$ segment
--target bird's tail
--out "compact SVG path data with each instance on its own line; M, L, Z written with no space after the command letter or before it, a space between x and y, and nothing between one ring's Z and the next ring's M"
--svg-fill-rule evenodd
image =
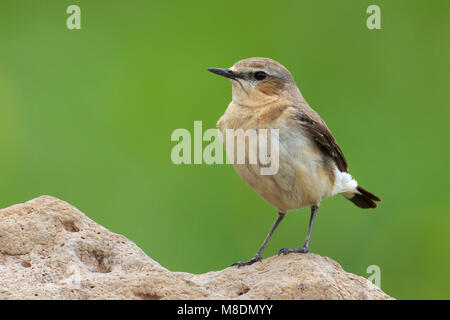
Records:
M358 191L353 193L348 192L344 194L345 197L352 202L357 206L361 208L367 209L370 208L376 208L377 206L377 202L381 201L381 199L375 195L370 192L359 186L357 186L356 190Z

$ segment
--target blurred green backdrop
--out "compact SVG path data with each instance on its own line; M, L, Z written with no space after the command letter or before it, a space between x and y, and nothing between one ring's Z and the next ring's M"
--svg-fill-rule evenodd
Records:
M70 202L102 225L133 240L149 255L171 270L199 273L223 268L238 260L248 259L254 254L276 217L276 211L241 181L230 165L174 165L169 156L175 143L169 140L175 128L193 129L193 120L203 120L203 128L213 128L231 99L231 84L205 71L209 67L229 67L237 60L253 56L272 57L290 69L307 101L322 115L346 154L351 172L364 187L382 197L383 201L376 211L363 211L341 197L326 200L322 204L312 237L311 251L334 258L348 271L367 277L366 270L369 265L380 265L382 290L397 298L450 298L449 169L450 155L448 145L450 58L450 1L443 1L229 1L225 2L149 1L9 1L0 3L0 208L26 201L43 194L49 194ZM307 230L308 208L289 214L269 244L265 256L274 255L280 247L294 247L302 244ZM82 30L68 30L66 9L71 3L81 6ZM382 30L368 30L366 9L371 3L381 6Z

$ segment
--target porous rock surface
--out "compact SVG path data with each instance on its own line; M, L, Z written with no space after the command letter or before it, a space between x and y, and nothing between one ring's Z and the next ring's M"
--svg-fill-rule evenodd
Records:
M338 263L329 258L313 254L295 254L269 258L249 266L240 268L232 267L222 270L198 275L180 272L171 272L149 257L131 241L106 229L66 202L50 196L44 196L0 210L0 299L392 299L366 279L344 271Z

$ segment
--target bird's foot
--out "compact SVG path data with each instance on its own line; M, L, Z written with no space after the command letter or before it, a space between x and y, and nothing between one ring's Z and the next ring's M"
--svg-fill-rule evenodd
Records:
M309 251L309 250L308 246L304 246L306 245L303 246L299 248L283 248L279 250L278 255L284 254L284 255L295 252L298 253L308 253Z
M262 260L262 256L260 254L256 254L254 257L249 260L245 262L241 262L241 261L233 263L231 266L237 266L239 268L243 266L247 266L252 264L254 263Z

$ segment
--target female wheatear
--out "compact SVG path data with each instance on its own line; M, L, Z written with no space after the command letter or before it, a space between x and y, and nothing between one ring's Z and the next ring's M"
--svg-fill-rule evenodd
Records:
M267 58L249 58L238 62L229 69L220 69L212 68L207 70L230 79L232 86L232 101L218 122L218 127L225 143L228 130L243 130L278 129L279 170L274 175L260 175L260 163L253 164L232 162L238 175L263 198L278 209L278 217L257 253L253 258L246 262L237 262L233 264L239 266L248 265L261 260L263 251L274 231L285 215L287 211L301 208L307 206L311 206L311 214L306 241L302 247L294 249L283 248L278 252L285 254L293 252L308 253L310 238L314 219L321 201L336 194L341 194L360 208L377 208L375 201L382 201L378 197L359 186L348 172L348 167L342 151L324 121L307 103L301 94L290 72L278 62Z

